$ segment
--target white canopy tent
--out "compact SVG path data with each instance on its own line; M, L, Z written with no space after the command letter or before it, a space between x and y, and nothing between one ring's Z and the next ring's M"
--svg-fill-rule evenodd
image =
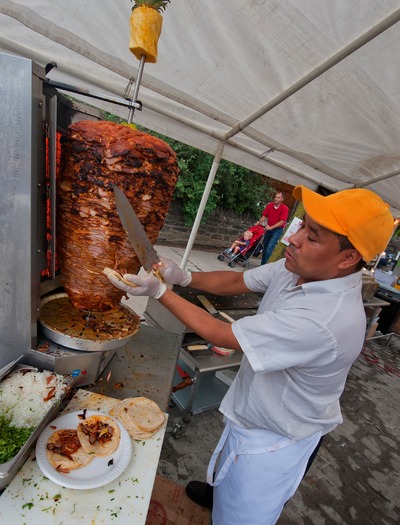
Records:
M332 191L355 187L365 187L375 191L390 204L395 217L400 216L400 0L237 0L172 0L165 11L157 64L145 64L138 97L144 110L135 112L136 123L211 153L215 157L188 248L192 246L208 195L221 157L270 177L293 184L303 184L313 189L320 185ZM128 49L131 2L127 0L0 0L0 49L30 58L43 65L53 61L58 65L48 75L48 79L119 98L123 97L131 77L137 78L139 63ZM103 101L89 100L91 104L126 118L129 113L128 107Z

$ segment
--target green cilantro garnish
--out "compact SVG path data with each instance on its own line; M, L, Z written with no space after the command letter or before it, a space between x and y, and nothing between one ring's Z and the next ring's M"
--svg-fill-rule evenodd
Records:
M26 442L35 429L35 427L24 427L20 428L10 425L10 419L0 415L0 465L14 458L19 451Z

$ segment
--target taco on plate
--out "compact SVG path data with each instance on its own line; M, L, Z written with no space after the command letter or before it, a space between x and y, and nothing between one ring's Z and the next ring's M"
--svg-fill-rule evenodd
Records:
M86 466L94 459L94 456L89 454L84 450L78 437L77 430L75 429L60 429L52 433L48 439L46 451L48 459L53 468L59 472L66 473L70 472L72 470Z
M109 455L118 448L121 436L120 429L116 421L111 417L104 415L96 415L88 416L85 420L78 424L77 430L78 436L84 450L89 454L100 457Z

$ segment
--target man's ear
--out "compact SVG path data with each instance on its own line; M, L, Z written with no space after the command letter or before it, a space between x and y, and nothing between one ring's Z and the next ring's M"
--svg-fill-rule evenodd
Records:
M345 249L341 251L341 256L342 256L338 266L339 269L347 269L358 264L358 263L362 258L361 254L355 249L351 248L352 249Z

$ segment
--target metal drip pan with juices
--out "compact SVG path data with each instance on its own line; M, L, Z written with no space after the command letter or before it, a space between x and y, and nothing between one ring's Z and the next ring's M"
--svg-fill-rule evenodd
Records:
M139 329L140 325L140 318L128 307L121 304L111 310L104 312L88 312L77 309L72 304L66 293L57 293L42 300L39 321L43 334L51 340L65 347L85 351L102 351L118 349L126 344Z

